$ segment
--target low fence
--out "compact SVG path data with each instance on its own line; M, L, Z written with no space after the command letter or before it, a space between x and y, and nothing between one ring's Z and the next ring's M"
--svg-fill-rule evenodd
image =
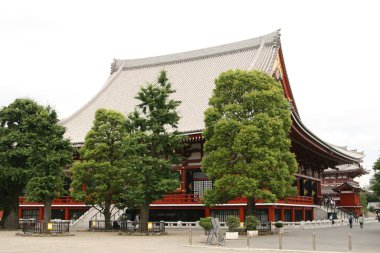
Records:
M139 222L127 221L123 221L121 222L120 223L120 229L125 232L134 232L153 233L161 233L165 232L165 223L164 221L156 222Z
M146 231L151 232L162 232L166 229L203 229L199 224L199 222L190 222L176 221L170 222L166 221L142 223L136 223L132 221L114 221L110 223L110 228L117 230L121 230L130 232L137 231L144 231L139 228L146 228ZM304 221L294 222L282 222L283 224L284 230L292 230L315 229L321 229L331 227L348 226L348 221L336 219L333 225L331 220ZM105 220L94 220L89 222L89 230L105 230ZM275 227L274 226L274 222L262 222L256 227L260 231L273 231ZM363 223L369 223L378 222L377 218L365 218ZM228 229L226 222L220 222L221 229L226 230ZM359 224L358 222L354 222L354 224Z
M20 225L21 229L22 229L23 233L44 234L60 234L69 233L70 222L68 221L50 221L50 222L35 220L23 220Z
M293 230L312 229L319 229L337 226L335 227L343 226L347 226L349 225L348 220L344 219L344 220L335 219L337 220L334 220L334 224L331 220L324 220L310 221L290 222L282 222L285 230ZM371 223L378 222L377 218L371 217L364 219L364 223ZM353 224L359 224L356 220Z
M107 228L105 220L90 220L89 223L89 230L104 230L113 229L113 221L110 221L109 225Z
M165 223L165 227L168 229L191 229L189 228L196 229L204 229L199 225L199 221L195 222L184 222L180 221L174 222L167 222L167 220ZM262 231L270 231L273 229L274 225L274 223L268 222L259 222L258 227L257 225L257 230ZM228 230L228 226L227 226L226 222L221 222L219 223L222 230Z
M348 226L348 220L343 220L335 219L333 225L331 220L304 221L294 222L282 222L284 226L284 230L292 230L313 229L319 229L326 228L334 226ZM165 222L165 227L168 229L202 229L198 222L186 222L178 221L176 222ZM261 222L257 227L257 229L263 231L274 230L274 222ZM364 223L369 223L378 222L377 217L364 218ZM223 230L229 229L225 222L220 222L220 225ZM359 224L357 221L353 224Z
M111 221L108 227L109 228L106 228L106 224L104 220L91 220L93 221L89 221L89 229L94 231L101 230L106 230L110 229L115 230L120 230L126 232L132 232L153 233L160 233L165 232L165 223L164 221L156 222L145 222L123 221Z

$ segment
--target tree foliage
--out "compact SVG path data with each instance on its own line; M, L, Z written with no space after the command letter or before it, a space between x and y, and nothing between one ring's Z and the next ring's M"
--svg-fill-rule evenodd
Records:
M360 198L360 204L362 207L360 208L360 212L363 214L367 215L368 211L368 207L367 209L368 204L368 200L367 198L368 194L363 192L360 192L359 196Z
M380 197L380 156L376 161L373 166L373 169L375 173L372 180L371 181L371 187L375 194L379 197Z
M30 99L16 99L13 103L3 108L0 112L0 189L2 196L2 205L5 210L5 227L12 228L18 228L18 197L25 192L29 200L42 202L46 203L58 196L62 191L62 179L64 166L69 163L71 156L71 148L68 141L63 138L64 128L58 125L57 115L50 107L46 107L39 105L34 101ZM45 209L49 210L49 205Z
M36 128L34 134L39 137L31 144L30 148L32 150L30 154L32 158L30 161L31 170L30 179L26 186L26 196L29 201L44 203L44 220L50 221L51 217L51 205L54 199L61 196L64 192L64 169L71 163L73 151L69 140L64 138L65 128L59 125L56 112L48 107L33 117L38 123L38 128Z
M72 195L77 199L91 205L95 206L105 216L106 228L110 230L111 226L110 221L112 210L115 206L111 204L115 204L121 207L121 203L125 193L126 162L125 151L125 145L127 134L125 126L125 118L123 114L115 111L103 109L99 109L96 113L93 126L86 136L84 145L79 151L82 160L74 162L72 169L73 180L71 185L73 190Z
M209 101L210 106L205 113L205 123L206 127L204 131L206 155L202 162L203 170L213 182L213 189L206 192L203 199L205 205L212 205L226 202L240 196L248 197L248 215L252 214L256 198L274 202L277 198L293 195L296 191L292 185L297 166L294 154L290 152L291 141L288 137L291 125L291 119L289 105L285 98L281 85L268 75L257 71L248 71L232 70L221 74L215 81L216 86Z
M140 219L143 223L149 219L149 204L154 201L162 198L164 194L175 191L179 184L178 179L172 174L172 163L178 163L178 159L174 151L182 146L181 142L182 138L176 130L179 118L177 114L176 109L180 102L170 99L169 96L175 92L168 81L165 71L161 71L156 83L150 83L140 89L136 97L140 102L136 107L134 112L129 115L127 121L127 128L130 133L127 142L128 147L127 152L129 165L127 191L127 203L129 207L140 208ZM170 133L168 129L175 130Z

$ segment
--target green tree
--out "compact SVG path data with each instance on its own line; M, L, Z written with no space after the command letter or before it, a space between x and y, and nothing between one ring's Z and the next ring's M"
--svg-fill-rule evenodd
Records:
M136 107L135 111L128 116L127 123L127 127L130 134L127 142L129 167L128 177L130 180L127 185L127 203L130 208L140 208L140 218L141 222L146 222L149 218L149 204L154 201L162 198L164 194L174 191L179 186L179 181L172 172L172 164L179 161L177 155L173 152L182 146L182 138L177 131L168 132L168 128L176 130L179 118L177 114L176 109L180 102L168 98L174 91L171 87L165 72L161 70L157 83L151 83L141 88L136 97L141 102Z
M368 197L367 193L363 192L360 192L359 197L360 195L360 201L361 207L362 205L360 212L366 215L367 215L368 211L368 207L367 209L368 204L367 195Z
M380 197L380 156L376 161L373 166L373 169L375 173L371 181L371 187L374 192L374 194Z
M209 101L210 106L205 113L205 123L206 127L204 131L206 155L202 162L203 170L213 182L213 189L207 190L202 200L207 205L213 205L226 202L240 196L247 197L247 216L254 214L256 200L261 199L272 202L279 198L294 195L296 191L292 186L297 166L294 154L290 152L291 141L288 137L291 126L291 114L288 102L285 98L281 85L268 75L257 71L249 71L231 70L221 74L215 81L216 86Z
M49 209L48 202L62 191L60 179L63 173L63 169L70 159L71 155L69 142L63 139L64 128L57 125L58 120L55 111L50 108L39 105L34 101L30 99L16 99L13 103L1 109L0 114L0 192L2 193L1 204L4 208L4 227L9 228L18 228L18 197L25 193L25 188L29 200L40 201L47 205L44 209Z
M111 218L111 214L114 207L122 207L121 203L125 192L126 174L125 167L126 163L125 156L125 143L127 134L125 126L125 118L123 114L115 111L103 109L100 109L96 112L93 126L86 136L84 145L79 151L81 159L73 164L72 171L73 180L71 185L73 190L72 194L77 200L82 201L95 207L104 215L106 229L112 229Z
M44 213L43 218L46 222L51 220L51 207L54 199L61 196L64 192L64 169L71 163L73 151L69 140L64 138L65 128L59 125L56 112L49 107L47 107L34 116L34 119L38 124L34 131L36 138L30 146L31 149L30 154L31 158L29 164L31 166L30 177L25 190L27 200L34 202L42 202L44 205Z
M380 202L380 198L377 194L373 193L368 193L367 196L367 201L370 202Z

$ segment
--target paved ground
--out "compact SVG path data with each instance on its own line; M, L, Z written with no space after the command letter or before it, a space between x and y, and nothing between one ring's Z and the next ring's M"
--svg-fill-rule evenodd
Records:
M106 253L110 252L115 253L141 252L178 253L188 253L203 252L207 253L222 252L226 250L240 252L278 252L278 235L270 235L257 237L250 240L251 248L247 250L247 242L245 236L240 236L240 240L229 241L223 246L206 246L200 242L202 231L193 231L193 245L189 246L189 235L188 231L179 231L171 230L168 235L162 236L121 236L113 232L73 232L74 236L62 237L29 237L15 236L16 231L0 231L0 253L66 253L84 253L88 252L95 253ZM380 223L367 224L362 230L356 225L352 230L346 227L321 229L314 231L316 235L316 247L317 251L332 252L348 252L348 233L352 233L352 244L353 252L380 252ZM312 230L304 230L300 231L286 232L283 238L283 252L307 252L312 250Z

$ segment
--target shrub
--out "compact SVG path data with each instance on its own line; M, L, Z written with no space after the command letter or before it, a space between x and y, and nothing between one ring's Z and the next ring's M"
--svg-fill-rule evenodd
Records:
M281 222L275 222L275 224L274 224L276 228L282 228L283 227L283 223Z
M201 218L199 222L199 225L205 230L206 234L208 234L212 228L211 217L206 217L208 218Z
M231 231L231 232L237 229L240 225L240 219L238 217L234 216L229 216L227 219L227 223L229 231Z
M256 228L258 224L258 218L257 220L256 216L246 216L245 221L245 226L247 230L256 230Z

